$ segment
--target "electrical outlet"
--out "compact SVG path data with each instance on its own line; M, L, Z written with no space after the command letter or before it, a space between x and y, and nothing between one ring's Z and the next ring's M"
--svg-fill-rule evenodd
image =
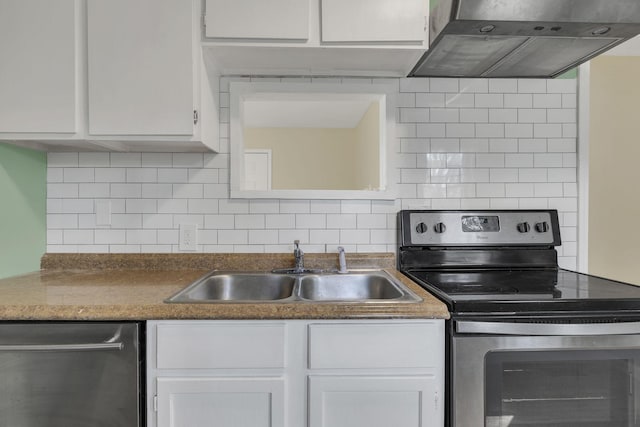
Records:
M107 200L97 200L95 203L95 220L96 226L111 226L111 201Z
M197 251L197 232L198 228L196 224L180 224L179 231L179 250L184 251Z

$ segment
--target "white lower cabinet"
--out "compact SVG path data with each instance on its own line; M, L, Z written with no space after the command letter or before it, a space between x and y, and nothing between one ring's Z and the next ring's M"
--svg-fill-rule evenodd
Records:
M309 381L309 427L384 427L395 426L418 427L443 425L438 423L438 409L440 405L437 379L435 375L415 376L383 376L370 375L366 376L310 376Z
M153 427L263 427L443 427L444 320L327 320L321 321L293 320L288 321L149 321L147 327L147 398L148 426Z
M210 378L187 378L159 377L157 381L157 426L162 427L231 426L236 427L275 427L284 426L284 378L244 378L240 377Z

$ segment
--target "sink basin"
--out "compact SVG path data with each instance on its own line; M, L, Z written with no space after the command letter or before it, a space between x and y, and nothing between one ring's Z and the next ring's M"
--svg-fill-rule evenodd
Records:
M368 270L343 274L300 272L290 274L213 271L164 301L170 303L292 303L298 302L313 303L330 302L334 303L347 302L369 303L376 302L415 302L421 300L401 283L382 270Z
M402 298L405 294L384 272L368 272L366 273L358 273L327 275L310 275L301 279L300 296L304 300L323 301L392 300Z
M285 299L291 296L296 282L296 278L288 275L281 275L254 273L227 273L213 272L184 289L168 299L167 302L184 302L188 303L232 301L272 301Z

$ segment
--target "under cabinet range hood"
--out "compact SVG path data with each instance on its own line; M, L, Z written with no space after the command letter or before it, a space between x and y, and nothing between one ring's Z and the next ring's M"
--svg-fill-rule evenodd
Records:
M454 77L545 78L555 77L640 33L640 0L435 0L439 3L431 10L430 29L430 47L410 73L408 77Z

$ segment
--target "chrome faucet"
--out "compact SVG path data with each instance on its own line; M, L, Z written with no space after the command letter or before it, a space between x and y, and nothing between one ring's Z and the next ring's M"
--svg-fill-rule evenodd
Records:
M342 274L348 273L348 271L346 263L346 256L344 248L340 246L339 248L338 246L339 267L337 273Z
M294 253L295 263L294 272L300 273L300 272L304 271L304 252L300 249L299 244L299 240L295 240L294 243Z

